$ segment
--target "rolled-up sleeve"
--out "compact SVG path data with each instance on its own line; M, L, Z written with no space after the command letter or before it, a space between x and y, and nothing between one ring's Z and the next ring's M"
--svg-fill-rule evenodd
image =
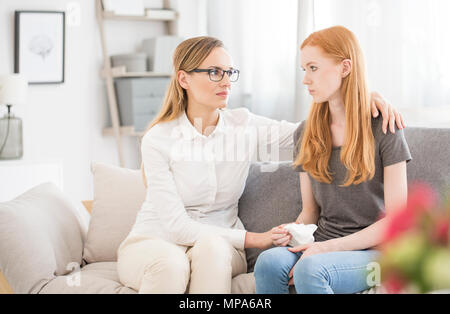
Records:
M217 235L222 236L228 240L236 249L244 249L245 235L245 230L234 229L205 224L194 220L188 215L178 191L171 171L169 165L169 157L164 155L158 148L157 143L153 141L151 136L144 137L141 145L142 157L148 187L146 197L146 202L156 210L161 226L172 242L180 245L193 246L198 239L204 236Z

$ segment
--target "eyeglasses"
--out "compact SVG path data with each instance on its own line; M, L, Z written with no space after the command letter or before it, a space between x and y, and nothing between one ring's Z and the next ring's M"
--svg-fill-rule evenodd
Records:
M230 82L235 82L238 80L240 71L236 69L224 70L223 70L219 68L214 68L212 69L195 69L190 72L194 72L199 73L204 72L208 72L210 80L216 82L218 82L222 80L226 72L230 80Z

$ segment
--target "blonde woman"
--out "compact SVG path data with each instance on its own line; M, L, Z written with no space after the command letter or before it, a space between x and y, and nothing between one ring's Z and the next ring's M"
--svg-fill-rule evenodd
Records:
M270 145L293 149L293 133L299 124L276 121L252 114L245 108L226 110L232 82L238 81L239 71L233 67L232 59L219 40L209 37L198 37L184 41L177 47L173 57L174 73L160 113L151 124L142 141L143 176L147 189L147 195L130 233L118 249L118 273L122 284L144 293L231 293L231 278L245 272L247 267L244 249L254 247L265 249L272 245L272 230L262 233L247 232L238 217L238 201L243 191L251 161L256 159L257 150ZM385 113L387 123L389 119L394 123L395 114L389 115L390 106L379 100L378 105ZM398 115L397 123L401 124L401 119Z
M290 248L286 247L290 237L279 226L274 233L274 243L280 247L265 251L258 257L255 267L256 288L258 293L288 293L288 286L294 284L297 293L355 293L369 288L369 263L376 261L378 253L374 248L380 243L385 225L385 219L379 218L405 204L407 197L407 184L406 163L412 159L402 131L397 129L395 133L384 134L381 120L372 118L366 81L364 59L358 42L353 33L343 27L337 26L312 33L301 46L301 62L305 72L304 82L313 98L313 103L307 120L301 123L294 136L295 147L294 164L300 176L303 209L295 222L306 224L317 224L318 228L314 234L316 243Z

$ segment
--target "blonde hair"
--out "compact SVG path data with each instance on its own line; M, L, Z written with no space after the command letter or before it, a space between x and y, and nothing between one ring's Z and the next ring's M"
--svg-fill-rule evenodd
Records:
M158 114L150 123L145 132L149 131L152 127L161 122L165 122L173 120L180 116L187 109L187 95L186 90L182 88L177 78L177 73L181 70L189 72L199 67L201 64L208 56L214 48L224 47L223 42L213 37L203 36L188 39L179 44L175 50L173 56L173 67L174 71L168 88L166 92L162 107ZM141 170L145 186L147 186L143 163L141 163Z
M371 127L371 114L368 89L365 71L365 64L363 54L357 39L353 33L344 27L336 26L312 33L301 45L301 49L307 46L315 46L321 48L326 55L334 59L338 63L349 58L352 62L351 73L342 79L341 91L344 99L345 113L345 140L341 150L340 159L347 170L347 176L343 186L356 185L367 180L372 179L375 173L375 142ZM332 143L330 127L330 115L328 102L312 104L303 134L299 154L293 163L294 167L302 165L303 169L319 182L332 183L332 174L329 168L329 162L332 150Z

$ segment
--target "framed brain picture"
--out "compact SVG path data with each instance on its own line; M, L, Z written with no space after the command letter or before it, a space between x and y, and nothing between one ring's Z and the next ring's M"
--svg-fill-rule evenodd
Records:
M29 84L56 84L64 82L65 68L64 56L65 50L65 13L58 11L15 11L15 51L14 72L22 74L27 78Z

